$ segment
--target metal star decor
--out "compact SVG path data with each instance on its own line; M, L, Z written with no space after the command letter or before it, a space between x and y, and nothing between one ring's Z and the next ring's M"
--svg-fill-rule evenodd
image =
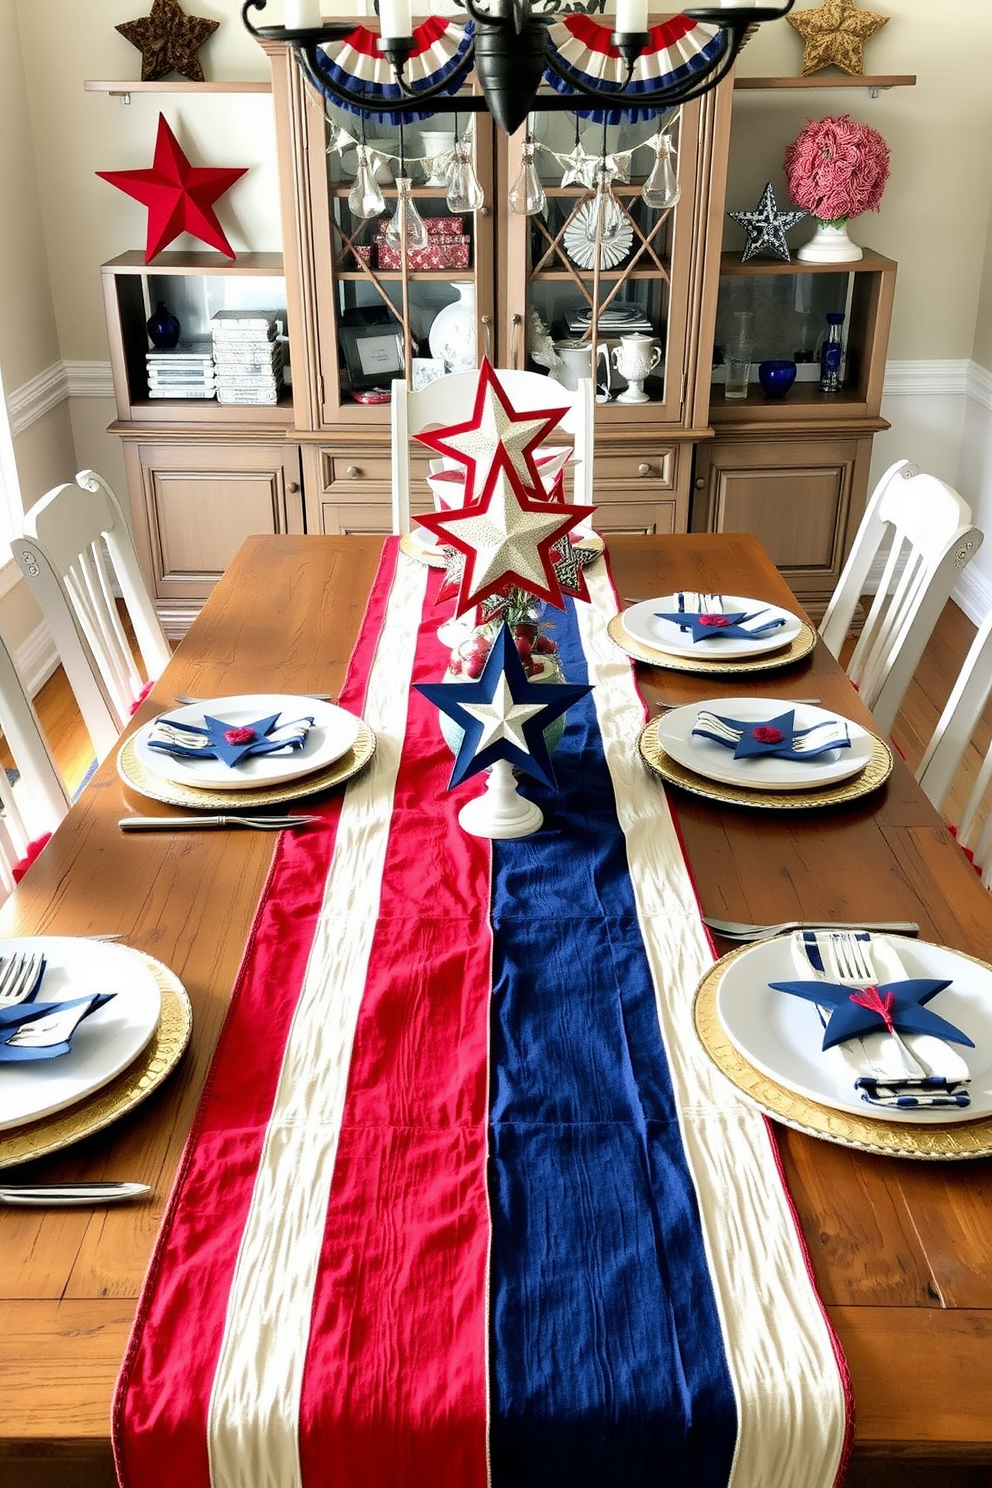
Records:
M818 8L791 13L785 17L802 38L805 46L800 75L806 76L832 65L852 75L862 75L864 71L864 43L886 24L889 17L856 8L855 0L824 0Z
M500 459L507 461L514 474L529 490L540 493L544 488L533 456L536 448L557 425L568 410L563 407L515 413L489 361L486 357L482 363L473 415L464 423L415 436L422 443L442 454L448 455L467 467L465 504L478 499L490 482L495 464Z
M146 264L182 232L189 232L234 260L235 256L211 205L247 172L247 168L195 167L190 164L164 117L160 113L153 165L150 169L95 172L99 176L145 205L149 209L145 258Z
M768 182L765 187L757 208L750 212L728 212L729 216L743 228L747 236L747 242L742 257L742 262L746 262L764 252L788 262L790 258L790 251L784 234L808 214L801 209L782 213L778 209L772 184Z
M564 608L561 587L555 573L552 551L563 536L593 512L594 508L553 503L532 498L514 470L508 454L500 447L496 452L491 476L481 499L461 509L418 516L416 521L465 555L456 610L460 615L483 599L513 584L559 608Z
M219 26L218 21L185 14L176 0L153 0L151 11L147 17L116 25L115 29L142 53L141 81L160 80L173 71L195 82L204 82L204 75L197 51Z
M772 989L795 995L832 1010L825 1028L822 1046L824 1050L848 1039L884 1030L928 1034L974 1048L973 1041L949 1022L922 1005L952 984L947 980L917 978L878 984L874 987L856 988L821 980L769 983Z
M592 688L587 684L532 682L526 675L508 626L502 625L477 682L415 684L418 690L465 731L448 784L450 789L502 759L554 788L556 781L544 730Z

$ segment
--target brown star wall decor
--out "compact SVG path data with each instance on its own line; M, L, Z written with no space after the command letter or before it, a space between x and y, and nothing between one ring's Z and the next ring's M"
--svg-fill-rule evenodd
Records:
M803 39L804 47L801 75L806 76L833 65L852 75L864 75L864 43L885 25L889 17L856 8L855 0L824 0L819 7L789 14L786 18Z
M160 80L173 71L195 82L204 82L204 75L197 51L219 26L218 21L185 14L176 0L154 0L149 16L117 25L115 29L142 53L141 81Z

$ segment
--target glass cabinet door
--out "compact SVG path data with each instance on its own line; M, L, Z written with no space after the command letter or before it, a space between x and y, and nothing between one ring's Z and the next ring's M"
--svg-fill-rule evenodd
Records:
M696 188L696 141L700 104L689 104L679 111L639 122L604 125L569 113L539 113L532 115L532 152L526 148L524 129L508 142L504 189L510 199L530 154L543 202L530 216L512 208L506 212L507 252L501 318L501 354L507 366L555 366L556 357L568 367L593 371L601 408L596 417L678 423L682 416ZM636 337L649 338L635 347L626 343Z
M323 118L311 123L309 155L318 357L322 383L321 422L332 425L355 418L388 422L388 386L393 377L404 377L415 387L446 372L476 365L484 351L492 354L493 286L493 213L492 124L488 116L441 114L404 126L367 122L326 104ZM483 203L477 211L450 208L448 199L451 171L467 154L481 188Z

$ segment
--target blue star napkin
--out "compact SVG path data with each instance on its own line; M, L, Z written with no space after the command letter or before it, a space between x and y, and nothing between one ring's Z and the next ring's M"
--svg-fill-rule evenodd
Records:
M697 716L691 735L707 738L733 751L735 759L769 756L790 760L806 760L832 750L851 747L847 721L832 717L803 729L795 729L794 709L768 720L745 721L727 718L703 709Z
M822 1046L825 1050L841 1042L883 1030L929 1034L973 1048L973 1041L959 1029L924 1005L951 984L949 979L911 978L862 988L857 988L824 980L768 983L773 989L803 998L830 1012L825 1026Z
M786 622L785 617L780 616L756 625L752 623L768 610L766 608L750 612L724 612L710 611L701 613L686 611L672 613L655 611L655 617L674 623L684 632L691 632L693 643L737 638L752 639L760 637L784 626Z
M155 721L147 741L148 748L182 758L215 758L232 769L247 757L294 751L302 748L313 723L313 716L280 722L282 715L277 713L248 724L236 724L205 714L203 727L163 717Z
M116 994L97 994L55 1003L27 1002L0 1008L0 1063L23 1063L54 1058L70 1052L72 1037L80 1022L112 999Z

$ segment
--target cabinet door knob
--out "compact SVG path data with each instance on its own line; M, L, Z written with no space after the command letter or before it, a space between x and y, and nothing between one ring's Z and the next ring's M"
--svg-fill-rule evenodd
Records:
M705 478L701 476L696 478L694 484L696 489L703 489L706 484Z
M287 488L290 493L294 494L300 492L300 482L290 481Z
M652 473L652 468L650 464L646 462L641 462L638 467L638 472L639 476L644 477L648 476Z
M346 469L345 474L348 479L359 479L362 473L360 468L354 465L349 465Z

